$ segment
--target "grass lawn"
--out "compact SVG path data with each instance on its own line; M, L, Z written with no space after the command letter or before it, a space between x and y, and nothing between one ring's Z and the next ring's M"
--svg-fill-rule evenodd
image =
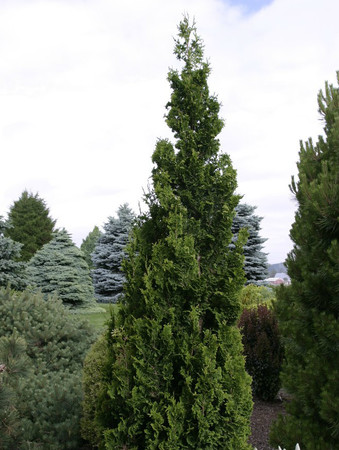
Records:
M109 319L110 315L110 309L113 308L113 309L117 308L117 304L107 304L101 303L97 305L101 307L106 311L101 312L97 312L82 314L78 314L80 315L85 319L86 319L93 325L95 329L99 330L105 327L105 322Z

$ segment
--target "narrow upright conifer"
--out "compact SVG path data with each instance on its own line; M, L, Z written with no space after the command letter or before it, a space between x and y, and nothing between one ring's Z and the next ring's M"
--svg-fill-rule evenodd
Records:
M152 189L145 197L149 210L134 228L128 256L124 264L126 276L125 294L117 316L113 318L108 339L109 363L105 367L105 374L96 416L102 427L106 428L103 445L108 449L248 449L249 421L252 407L250 377L245 373L240 334L236 324L240 309L238 294L244 282L242 245L245 241L241 233L234 249L228 248L232 238L231 229L235 207L240 199L234 194L236 187L236 173L227 154L220 154L217 136L223 127L223 122L218 116L220 106L215 96L210 95L207 82L211 67L203 59L203 47L194 27L185 16L179 27L179 35L175 45L175 54L183 66L182 71L170 70L168 78L173 93L167 107L166 120L176 139L175 146L167 140L158 140L153 156Z

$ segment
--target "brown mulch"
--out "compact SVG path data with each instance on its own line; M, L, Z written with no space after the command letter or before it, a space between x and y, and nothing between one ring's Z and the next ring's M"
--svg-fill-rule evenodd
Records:
M284 395L284 393L280 391L278 398L276 400L269 402L265 402L258 399L254 399L253 413L251 419L251 435L249 439L249 443L258 450L272 450L272 448L269 444L269 432L272 424L279 414L284 414L285 412L284 402L288 401L288 397Z

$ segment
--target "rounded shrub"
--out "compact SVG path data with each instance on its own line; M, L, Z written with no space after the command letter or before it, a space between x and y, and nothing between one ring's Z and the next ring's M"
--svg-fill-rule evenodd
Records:
M60 300L56 298L45 300L41 293L22 292L0 289L0 366L6 369L0 380L0 410L14 410L15 414L9 424L16 431L9 436L12 447L2 447L0 424L0 448L13 448L17 449L38 448L57 450L78 449L81 443L80 432L80 422L82 395L81 377L84 358L94 339L94 332L88 323L69 313ZM12 399L6 400L1 395L3 386ZM16 379L8 372L12 367L16 372ZM19 341L21 352L13 351ZM25 363L23 369L21 362L24 358Z
M243 287L240 293L239 299L241 304L243 308L249 309L256 308L260 305L266 305L270 310L273 306L276 298L274 288L266 286L259 286L252 284L250 284Z
M258 308L250 309L244 309L238 324L241 330L245 356L246 360L246 370L252 377L252 390L254 395L260 399L265 400L273 400L277 394L281 386L280 379L280 372L283 356L283 349L280 337L277 320L273 311L267 308L267 306L259 305Z

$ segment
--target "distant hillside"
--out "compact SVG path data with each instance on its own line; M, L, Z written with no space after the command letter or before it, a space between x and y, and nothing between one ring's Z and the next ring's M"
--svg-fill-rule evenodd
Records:
M285 263L277 263L275 264L270 264L268 265L268 269L269 277L275 277L273 276L277 273L287 273L287 270L285 265L283 264Z

